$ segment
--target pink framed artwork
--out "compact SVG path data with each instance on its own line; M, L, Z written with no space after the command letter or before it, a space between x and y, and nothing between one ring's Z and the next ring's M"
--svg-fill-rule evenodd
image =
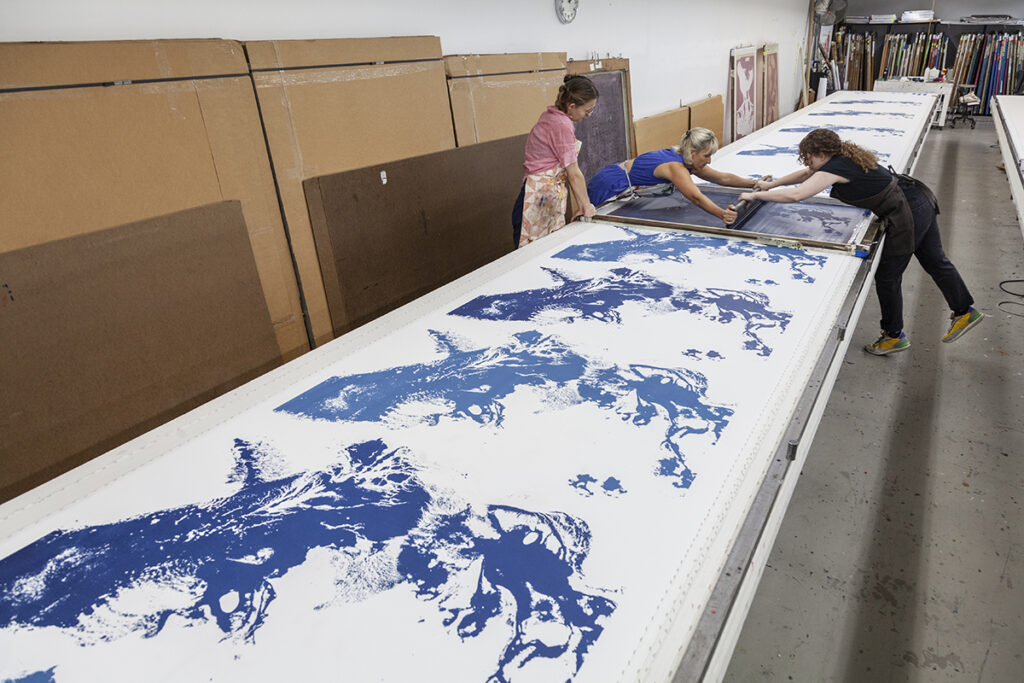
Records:
M732 132L734 140L739 139L753 132L757 129L756 86L756 47L745 47L731 49L732 68L730 72L732 77Z

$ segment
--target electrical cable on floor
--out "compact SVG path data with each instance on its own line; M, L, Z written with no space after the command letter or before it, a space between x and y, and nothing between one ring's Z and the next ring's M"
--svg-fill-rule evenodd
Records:
M1020 317L1024 317L1024 302L1014 301L1011 300L998 302L997 307L1002 311L1008 314ZM1024 280L1020 279L1009 279L1000 282L999 286L1002 291L1013 296L1024 298L1024 292L1018 292L1012 291L1005 286L1008 284L1024 284ZM1020 307L1023 312L1016 312L1008 309L1003 306L1014 307Z

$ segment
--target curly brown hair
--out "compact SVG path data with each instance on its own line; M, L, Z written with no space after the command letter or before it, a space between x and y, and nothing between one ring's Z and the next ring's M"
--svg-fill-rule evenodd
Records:
M555 105L561 111L567 113L570 102L578 107L598 98L599 93L593 82L585 76L579 75L568 75L563 79L563 83L559 88Z
M819 155L830 157L838 155L849 158L866 172L878 166L878 159L874 153L849 141L844 141L831 129L819 128L808 133L799 143L798 156L800 163L806 165L811 155Z

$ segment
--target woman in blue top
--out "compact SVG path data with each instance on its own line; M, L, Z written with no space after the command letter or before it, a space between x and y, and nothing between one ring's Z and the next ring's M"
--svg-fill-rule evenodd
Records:
M718 142L713 132L706 128L696 127L684 134L678 147L652 151L621 163L608 165L597 172L588 183L587 190L590 200L596 205L618 195L629 188L655 185L671 182L687 200L720 219L727 225L736 220L736 213L731 207L721 208L703 194L692 179L691 174L718 185L750 189L760 189L767 186L763 183L712 169L709 165L711 157L718 149Z

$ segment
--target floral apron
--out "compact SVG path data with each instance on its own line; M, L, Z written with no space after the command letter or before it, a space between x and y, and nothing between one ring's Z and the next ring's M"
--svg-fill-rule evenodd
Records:
M560 229L565 226L565 217L568 192L567 174L564 167L557 167L538 173L528 174L525 179L522 225L519 246L523 246ZM577 139L576 146L577 155L582 143Z

